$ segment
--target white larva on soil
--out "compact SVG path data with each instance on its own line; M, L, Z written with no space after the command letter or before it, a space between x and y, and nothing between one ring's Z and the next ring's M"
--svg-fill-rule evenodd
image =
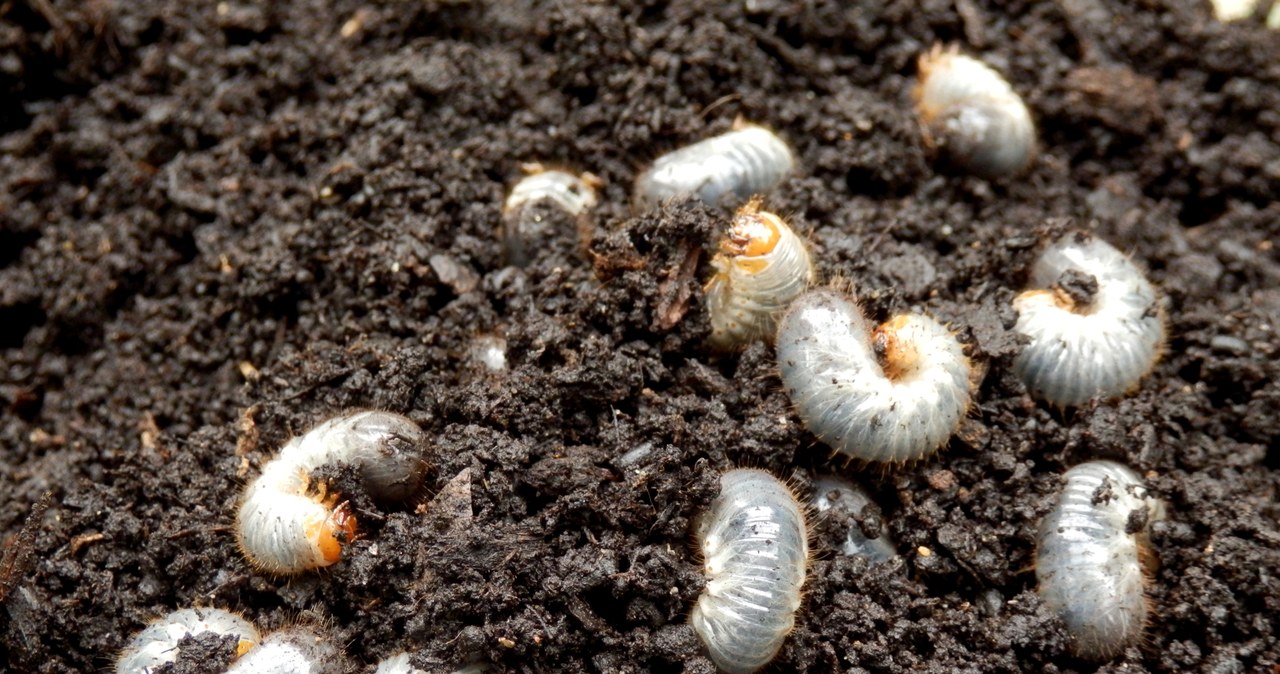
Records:
M208 633L237 637L236 656L242 655L260 641L259 633L253 625L236 614L221 609L207 608L189 608L175 611L154 622L135 635L121 653L115 668L116 674L150 674L165 664L175 662L179 655L179 642L185 637Z
M917 113L927 144L936 149L946 162L985 178L995 178L1017 172L1028 164L1036 152L1036 129L1025 103L1001 75L979 60L959 53L957 47L946 48L936 44L930 51L920 56L918 63L919 80L913 92Z
M847 516L858 516L872 501L863 488L848 480L834 476L821 476L814 480L814 496L811 502L815 511L820 514ZM845 538L840 547L841 553L848 556L862 556L872 563L887 561L897 556L896 548L885 532L875 539L867 538L856 521L851 521Z
M710 339L713 346L723 349L739 348L756 339L772 339L776 328L777 314L815 280L814 267L805 242L777 215L760 210L760 200L752 199L735 216L718 254L711 262L716 271L705 290L713 331Z
M286 444L277 457L265 465L260 476L246 487L235 526L240 546L247 559L256 567L272 573L291 574L333 564L340 559L342 544L349 541L356 533L356 520L336 494L329 494L327 486L311 477L319 467L348 464L360 470L364 489L381 504L403 503L418 492L427 470L422 454L426 439L420 428L408 418L390 412L362 411L332 418Z
M1148 494L1139 476L1126 466L1110 461L1094 461L1075 466L1065 474L1066 483L1055 507L1040 524L1036 562L1038 592L1047 606L1061 617L1071 638L1071 650L1079 657L1101 661L1115 656L1139 640L1151 610L1145 591L1150 566L1156 560L1147 537L1149 524L1164 517L1163 503Z
M971 397L971 365L954 335L943 325L926 316L902 314L873 329L854 300L832 289L813 289L795 300L780 321L777 339L777 358L784 387L806 428L827 445L846 456L872 462L902 462L920 459L934 452L952 436L970 407Z
M695 523L695 536L704 561L706 587L691 614L691 623L718 668L729 674L746 674L756 671L772 660L794 626L795 611L800 607L808 560L808 543L804 510L786 485L765 471L735 468L721 475L721 493Z
M226 674L346 674L346 664L340 650L327 639L311 629L304 627L290 627L269 634L258 647L251 650L226 670Z
M649 208L676 197L694 198L711 205L718 205L729 195L740 204L754 195L767 193L795 170L796 160L791 148L769 129L739 121L732 131L706 139L659 157L650 168L637 177L633 197L640 208Z
M426 674L424 671L413 667L410 661L410 654L406 652L401 652L388 657L379 662L375 670L374 674Z
M537 164L529 164L524 168L532 173L515 184L505 202L500 236L506 261L511 265L526 266L534 256L538 247L544 245L550 223L536 207L550 203L576 220L579 240L590 233L582 231L590 227L590 211L599 203L596 189L600 184L599 178L587 172L579 176L558 170L548 170Z
M1098 238L1079 233L1069 234L1046 249L1035 263L1031 276L1032 289L1020 294L1012 303L1019 316L1014 329L1031 340L1015 361L1015 370L1032 396L1060 407L1078 406L1094 398L1115 398L1136 387L1158 360L1165 340L1164 321L1155 290L1139 268L1113 247Z

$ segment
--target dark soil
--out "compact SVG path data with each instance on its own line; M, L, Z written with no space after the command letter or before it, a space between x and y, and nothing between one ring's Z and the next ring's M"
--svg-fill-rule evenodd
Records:
M477 659L517 672L713 672L685 618L703 585L689 522L716 495L718 470L748 464L791 478L802 493L822 470L858 475L872 487L902 559L877 566L831 553L843 532L822 522L799 623L770 672L1068 672L1093 668L1066 655L1064 630L1034 595L1033 535L1068 466L1092 458L1117 458L1144 471L1172 514L1153 531L1160 562L1148 641L1102 669L1132 672L1273 672L1280 662L1280 252L1280 37L1257 22L1222 26L1198 3L1160 0L838 2L518 2L306 0L279 3L78 0L0 2L0 468L5 559L0 564L0 668L16 672L97 672L145 621L181 606L212 605L241 611L266 629L299 620L318 623L344 647L355 672L403 648L432 673ZM971 418L939 457L889 473L832 463L790 411L768 345L717 358L703 346L709 330L700 288L724 213L690 204L634 215L628 199L633 176L656 155L729 128L737 115L774 127L796 147L804 168L767 202L810 233L823 277L849 280L876 317L918 309L950 322L986 373ZM370 406L408 413L435 437L427 506L388 513L355 501L364 534L330 570L283 580L252 571L237 551L231 525L239 490L289 437L340 410ZM1042 237L1070 226L1090 228L1142 261L1166 297L1171 337L1166 356L1133 396L1064 414L1032 402L1011 373L1013 298ZM908 104L917 55L937 41L960 42L1008 75L1042 125L1043 152L1027 175L995 184L935 170ZM591 171L606 180L589 254L580 255L572 222L527 269L504 268L496 235L504 192L530 160ZM489 373L472 357L476 338L505 336L509 370ZM185 659L180 671L218 671L217 657ZM190 653L224 653L228 644L198 638Z

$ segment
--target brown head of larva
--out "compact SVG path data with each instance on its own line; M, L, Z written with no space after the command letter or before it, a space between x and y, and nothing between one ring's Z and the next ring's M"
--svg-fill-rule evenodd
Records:
M900 339L898 335L909 324L909 316L899 315L876 327L872 333L872 346L886 377L893 381L899 381L912 375L919 369L920 356L916 347L907 341Z
M767 255L773 251L781 239L785 225L777 215L760 210L762 200L758 196L753 198L737 212L731 224L726 237L720 244L722 252L731 256L758 257Z
M313 541L317 546L327 565L335 563L341 558L342 546L354 540L357 533L357 522L349 507L348 503L344 502L334 507L325 519L308 525L305 532L307 539Z
M930 125L942 111L941 107L924 95L926 84L931 77L940 70L945 68L947 60L959 54L959 48L955 45L945 46L940 43L935 43L930 50L920 55L917 60L917 81L912 90L912 97L921 126L924 131L924 140L927 146L932 146L934 141L929 132Z

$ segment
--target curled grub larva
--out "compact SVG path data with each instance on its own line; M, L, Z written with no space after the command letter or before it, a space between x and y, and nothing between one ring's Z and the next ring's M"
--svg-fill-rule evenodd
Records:
M696 523L696 539L705 564L706 586L691 615L691 623L718 668L730 674L746 674L756 671L773 659L794 625L794 615L800 605L808 560L807 531L803 509L787 486L772 475L759 470L735 469L722 474L720 494Z
M205 608L190 608L175 611L151 624L137 634L122 651L115 668L116 674L149 674L159 669L162 665L176 661L180 652L179 645L183 638L206 633L237 638L236 655L240 656L255 646L260 640L259 633L254 626L236 614L221 609Z
M959 53L957 48L935 45L930 51L920 56L918 63L919 81L913 92L917 110L926 143L940 152L944 160L962 169L986 178L994 178L1013 173L1028 165L1036 150L1036 131L1029 112L1023 101L1002 76L981 61Z
M813 282L815 273L805 242L777 215L760 210L760 200L752 199L735 216L712 264L716 271L705 290L713 330L710 342L718 348L734 348L763 337L772 339L776 326L776 314Z
M795 299L780 321L777 339L777 357L785 390L807 429L830 447L850 457L876 462L901 462L919 459L935 451L951 437L969 408L971 397L971 366L959 343L946 327L923 315L900 315L873 329L854 301L831 289L814 289Z
M812 504L816 512L833 516L859 518L865 507L872 504L872 500L861 487L848 480L833 476L821 476L814 481L814 494ZM843 555L865 557L872 563L886 561L896 556L897 552L886 532L875 538L868 538L863 532L856 519L848 525L846 537L840 548Z
M795 170L796 160L790 147L774 133L760 126L739 121L731 131L693 144L659 157L652 166L637 178L634 193L636 203L643 208L652 207L672 198L683 197L696 198L708 204L717 205L726 197L731 196L739 203L757 194L768 192Z
M1165 336L1164 322L1154 289L1142 273L1128 258L1101 239L1078 233L1068 235L1046 249L1032 268L1031 283L1034 288L1019 295L1012 303L1019 316L1014 329L1031 340L1015 361L1015 370L1032 396L1060 407L1078 406L1094 398L1114 398L1137 386L1141 378L1152 369L1163 348Z
M346 463L359 469L364 489L377 501L388 504L404 502L418 492L424 478L426 466L421 456L426 437L415 423L401 415L378 411L363 411L332 418L286 444L278 456L264 467L261 475L246 487L235 525L242 552L255 566L273 573L290 574L333 564L341 557L341 546L356 533L356 522L345 503L339 503L337 494L329 494L327 485L313 479L313 473L321 467Z
M340 650L330 642L314 631L305 627L291 627L271 633L255 648L239 659L227 670L225 674L345 674L346 666Z
M534 256L538 247L545 245L550 224L540 206L550 204L577 220L579 240L589 240L590 214L598 200L596 189L600 184L599 178L588 173L578 176L559 170L547 170L537 163L524 167L531 173L513 187L504 204L501 234L504 254L508 264L525 267Z
M1047 606L1061 617L1071 638L1071 649L1077 656L1095 660L1112 658L1140 638L1150 611L1145 590L1150 566L1156 560L1146 536L1150 523L1164 517L1163 504L1148 494L1139 476L1126 466L1108 461L1094 461L1078 465L1065 473L1066 483L1056 506L1040 524L1036 561L1038 592Z

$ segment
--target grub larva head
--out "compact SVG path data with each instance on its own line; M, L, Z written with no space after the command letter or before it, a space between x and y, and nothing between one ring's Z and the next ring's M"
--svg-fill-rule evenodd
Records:
M1025 104L1004 78L981 61L959 53L957 48L935 45L930 51L920 56L918 64L919 80L913 92L917 113L926 142L944 162L981 177L992 179L1018 172L1030 163L1037 150L1035 125Z

